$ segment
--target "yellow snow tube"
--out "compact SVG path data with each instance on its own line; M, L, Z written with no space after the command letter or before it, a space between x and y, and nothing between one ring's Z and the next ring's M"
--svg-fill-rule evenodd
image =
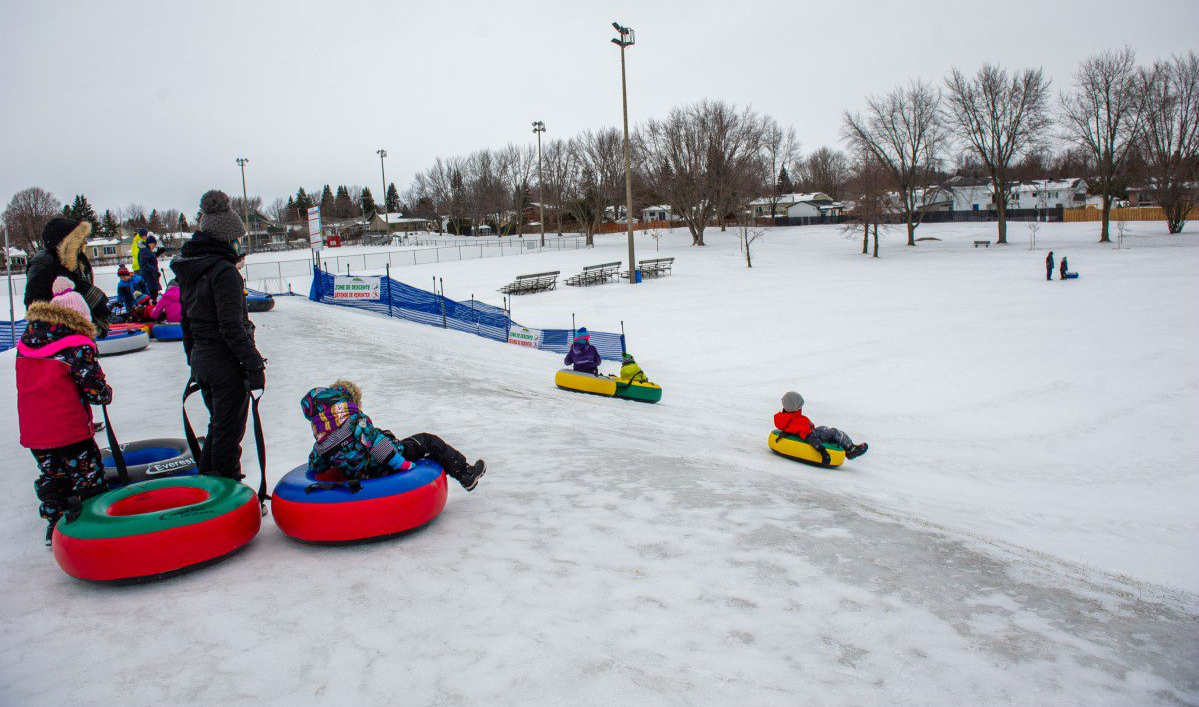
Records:
M823 467L820 454L815 448L795 436L782 433L778 430L774 430L769 435L768 444L771 450L781 455L801 462ZM824 446L830 457L829 469L841 466L845 460L845 452L840 446L830 444Z
M649 382L631 382L627 380L576 372L569 369L561 369L555 375L555 385L560 388L586 393L634 400L642 402L655 403L662 399L662 386Z

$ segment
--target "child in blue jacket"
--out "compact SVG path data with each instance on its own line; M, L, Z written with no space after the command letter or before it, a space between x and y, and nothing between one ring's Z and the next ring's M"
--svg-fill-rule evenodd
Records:
M459 482L468 491L473 490L486 470L486 463L480 459L470 466L462 454L435 435L421 432L399 441L389 430L376 428L370 419L361 409L361 390L351 381L339 380L328 386L311 389L301 401L302 410L312 427L315 443L309 458L309 469L316 473L334 469L351 478L360 479L376 478L411 469L411 462L428 458L440 465L447 475Z

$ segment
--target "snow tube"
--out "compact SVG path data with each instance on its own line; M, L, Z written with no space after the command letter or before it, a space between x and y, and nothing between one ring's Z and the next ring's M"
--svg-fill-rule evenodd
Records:
M212 564L228 556L248 543L257 533L261 524L260 508L254 491L241 483L227 478L196 476L152 480L109 491L84 501L80 515L73 520L62 519L57 523L53 535L53 553L60 567L70 576L89 581L127 583L162 578Z
M133 322L118 322L109 325L109 333L126 332L133 332L144 331L148 333L152 333L153 323Z
M662 388L658 385L650 382L642 383L604 376L578 372L568 369L560 369L555 376L556 387L580 392L652 403L660 402L662 395Z
M149 335L144 329L111 332L105 337L97 340L97 348L100 356L116 355L135 351L146 348L149 343Z
M1079 273L1075 272L1069 272L1066 274L1064 279L1078 279L1079 277Z
M248 312L264 312L272 310L275 305L275 301L272 295L266 294L259 295L251 294L246 297Z
M158 478L194 475L198 473L196 463L185 439L146 439L121 446L131 484ZM111 488L120 484L110 449L106 448L101 451L106 478Z
M785 434L776 429L769 434L768 443L771 450L780 455L805 463L822 467L821 457L815 448L794 435ZM845 452L840 446L828 444L824 446L830 457L828 468L840 467L845 461Z
M286 474L273 488L271 504L272 516L282 532L299 541L326 544L343 544L388 538L425 525L437 517L445 506L448 493L446 476L440 466L429 460L420 460L408 471L368 480L349 480L335 472L310 473L306 463Z
M150 333L153 339L161 341L181 341L183 337L182 326L177 323L162 323L154 326Z

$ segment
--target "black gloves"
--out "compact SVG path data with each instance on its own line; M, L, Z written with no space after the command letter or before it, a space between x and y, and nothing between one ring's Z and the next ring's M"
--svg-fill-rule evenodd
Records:
M265 387L265 368L255 369L247 370L245 374L245 389L250 392L255 391L262 391Z

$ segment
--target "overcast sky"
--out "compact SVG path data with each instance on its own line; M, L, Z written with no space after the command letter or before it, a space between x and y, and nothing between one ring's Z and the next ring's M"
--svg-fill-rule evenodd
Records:
M63 200L84 192L99 211L131 203L194 214L201 192L214 187L241 192L236 157L248 157L248 190L269 202L302 186L362 184L379 193L379 147L388 149L387 178L402 189L434 157L532 139L530 121L544 119L551 137L620 122L619 50L611 43L613 19L637 30L637 45L629 50L630 120L662 116L670 107L708 97L751 105L795 127L806 151L837 142L841 110L861 107L863 97L914 78L940 79L952 64L971 71L987 60L1012 68L1043 66L1057 88L1067 87L1077 62L1094 51L1129 43L1142 61L1198 48L1199 0L938 2L919 0L626 2L397 0L373 2L165 2L0 0L0 200L27 186L42 186Z

